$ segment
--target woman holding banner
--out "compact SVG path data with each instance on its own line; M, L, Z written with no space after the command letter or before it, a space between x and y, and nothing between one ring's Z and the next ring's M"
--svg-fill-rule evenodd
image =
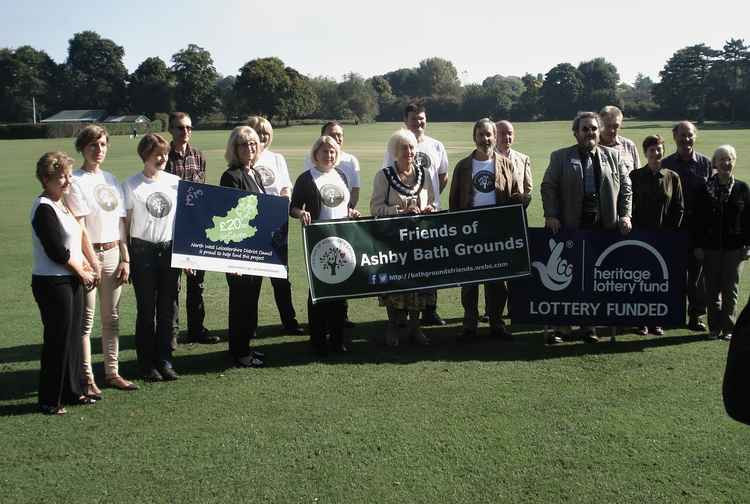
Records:
M750 246L750 189L746 183L735 179L732 172L736 163L736 150L730 145L722 145L714 152L712 163L715 173L707 182L705 188L696 200L692 233L696 244L695 257L703 263L707 294L710 337L715 340L720 337L729 341L732 337L736 304L739 292L739 284L743 263L747 259Z
M127 229L130 237L129 248L131 259L131 277L136 297L137 309L135 338L137 359L143 378L148 381L175 380L179 378L172 365L172 350L173 320L178 301L180 269L171 267L172 243L179 177L165 171L170 145L159 135L150 133L143 136L137 147L138 154L144 162L143 170L127 179L123 185L127 215Z
M229 289L228 327L229 345L229 352L236 366L241 367L262 367L264 354L250 349L250 341L255 335L258 323L258 303L262 277L235 273L227 273L226 278ZM256 194L264 193L261 175L254 169L260 153L260 139L255 130L248 126L238 126L230 133L225 152L225 158L228 163L228 168L222 175L220 181L221 186L234 188Z
M388 141L388 153L394 161L392 165L384 168L376 174L370 204L371 215L378 217L402 215L416 215L433 212L435 208L435 195L429 176L423 168L414 162L417 143L415 135L407 129L402 129L395 132ZM398 346L401 336L408 335L411 340L421 345L429 345L429 339L420 328L420 314L427 306L434 306L436 299L435 290L428 290L394 294L388 294L380 297L380 304L386 307L388 318L388 326L386 334L386 344L393 347Z
M359 217L359 211L349 207L350 194L345 174L336 167L339 161L340 148L336 140L329 136L321 136L313 144L310 155L313 165L310 169L303 172L297 179L292 193L290 215L299 219L304 226L314 221ZM311 293L308 298L308 321L313 349L320 356L327 356L329 345L326 339L326 333L330 334L330 346L334 351L347 352L348 348L344 338L344 331L346 312L346 304L342 299L320 301L313 305Z
M661 161L664 156L664 139L658 135L648 135L643 142L643 149L648 162L646 166L632 171L630 175L632 185L633 199L632 220L634 228L646 230L679 230L684 213L684 203L680 177L676 172L662 167ZM649 327L643 326L638 329L637 333L644 336L650 333L659 336L664 334L662 327L657 326Z

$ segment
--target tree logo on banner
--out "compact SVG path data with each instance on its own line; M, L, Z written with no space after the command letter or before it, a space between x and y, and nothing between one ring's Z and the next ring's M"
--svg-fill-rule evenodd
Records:
M320 241L313 247L310 257L311 270L317 279L328 284L337 284L343 282L349 278L354 271L356 264L356 255L354 250L350 243L343 239L338 237L329 237Z
M548 289L554 291L561 291L567 288L572 281L573 275L573 265L561 257L566 242L557 242L551 238L549 240L550 255L546 264L539 261L535 261L531 264L537 271L543 285Z

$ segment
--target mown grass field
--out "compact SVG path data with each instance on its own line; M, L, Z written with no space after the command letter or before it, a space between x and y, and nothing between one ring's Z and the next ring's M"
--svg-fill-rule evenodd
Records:
M44 151L58 149L74 152L72 139L0 141L5 177L0 189L1 325L0 339L0 502L345 502L746 502L750 497L750 430L726 418L721 401L721 382L727 345L684 330L671 330L662 338L621 335L615 344L544 346L541 332L519 329L514 344L485 340L469 347L454 344L462 313L457 289L440 291L440 312L451 324L428 332L434 343L429 349L404 345L393 351L382 345L385 315L374 298L350 301L350 317L357 322L352 353L322 362L313 359L305 337L282 336L269 282L263 287L258 345L267 355L266 369L229 369L225 341L215 346L181 345L174 357L181 380L167 384L144 384L134 393L105 390L105 400L93 406L69 408L66 417L52 418L36 414L36 392L42 327L30 289L30 203L40 189L33 175L35 162ZM528 216L533 227L543 224L538 188L551 150L574 143L568 122L516 123L517 148L532 157L536 188ZM372 179L381 162L386 140L397 123L345 127L345 149L361 159L363 187L359 207L366 215ZM750 181L750 142L748 130L710 124L699 133L698 150L710 156L717 145L730 142L738 149L738 178ZM272 149L286 155L293 180L301 171L303 157L319 131L314 126L277 129ZM445 142L452 166L472 149L471 123L431 123L427 133ZM223 274L207 274L207 327L225 338L227 290ZM290 228L290 271L298 317L305 324L307 291L298 223ZM127 286L121 304L121 374L135 377L133 291ZM104 168L123 179L141 169L133 139L114 136ZM228 132L196 132L192 142L207 154L210 183L217 183L224 166L223 152ZM639 144L645 135L657 132L668 138L668 152L674 151L669 123L627 123L623 134ZM95 373L102 375L98 327L94 347ZM749 293L746 273L740 301L743 307Z

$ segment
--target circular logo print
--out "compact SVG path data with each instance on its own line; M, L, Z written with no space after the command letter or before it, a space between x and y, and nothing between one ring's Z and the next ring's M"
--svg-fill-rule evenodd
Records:
M154 192L147 198L146 205L148 211L150 215L156 218L162 218L166 216L170 213L172 204L165 194L160 192Z
M415 154L415 164L425 170L429 170L432 164L431 159L428 155L418 150Z
M99 184L94 189L94 196L96 201L101 208L106 211L112 211L118 207L118 200L117 195L114 189L108 185L104 184Z
M264 166L260 165L253 168L257 171L261 178L262 183L264 187L269 187L273 185L275 181L275 176L274 172L270 169Z
M329 237L320 241L313 247L310 258L312 272L318 280L328 284L337 284L343 282L349 278L354 271L356 264L356 256L353 247L344 239L337 237Z
M480 170L473 178L473 182L474 188L478 191L482 193L489 193L494 191L495 181L495 173L487 170Z
M342 190L339 186L331 184L326 184L321 187L320 192L323 204L328 207L333 208L338 207L344 200L344 194Z

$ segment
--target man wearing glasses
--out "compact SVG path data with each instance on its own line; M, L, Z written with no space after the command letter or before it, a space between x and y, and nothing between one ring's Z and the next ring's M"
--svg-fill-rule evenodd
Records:
M183 180L199 183L205 183L206 163L205 159L200 151L189 144L192 133L192 122L190 116L183 112L174 112L169 115L169 131L173 139L171 143L165 171L177 175ZM205 311L203 296L205 271L193 269L192 273L187 273L186 307L188 332L187 341L211 344L219 342L219 338L212 334L204 327ZM174 330L172 345L176 347L176 337L179 332L178 310L176 310L173 324Z

